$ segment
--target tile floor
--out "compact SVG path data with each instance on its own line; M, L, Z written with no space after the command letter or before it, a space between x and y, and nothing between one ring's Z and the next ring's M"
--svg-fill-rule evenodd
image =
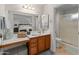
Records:
M21 46L14 48L4 51L5 52L4 55L28 55L27 52L26 46L24 45L22 46ZM49 50L48 50L46 51L45 51L37 55L54 55L54 53Z
M7 55L27 55L27 49L26 49L26 46L24 45L23 46L19 46L20 47L12 48L12 49L7 50L3 52L7 53ZM6 55L6 54L5 55Z
M49 50L46 51L39 54L40 55L54 55L54 53Z
M56 55L70 55L70 53L65 50L64 47L60 47L62 48L56 48Z
M15 48L5 51L6 52L8 52L8 55L27 55L27 50L25 45ZM43 52L37 55L70 55L66 50L65 52L64 47L61 48L57 48L56 51L56 53L55 54L49 50Z

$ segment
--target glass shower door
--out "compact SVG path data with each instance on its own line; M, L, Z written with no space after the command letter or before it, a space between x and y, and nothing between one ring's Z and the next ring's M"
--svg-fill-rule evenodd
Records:
M66 5L62 5L62 6L58 8L59 16L59 32L58 36L61 40L61 42L64 46L64 50L68 52L70 54L78 54L78 42L79 44L78 39L78 5L72 4L71 5L65 4Z
M78 47L78 35L77 37L78 33L77 35L78 31L78 19L71 19L73 18L69 19L68 19L61 15L60 19L61 19L59 22L59 28L60 32L59 30L60 34L59 32L60 37L62 40L64 42L68 44L73 45L76 47ZM73 13L72 17L74 15ZM68 17L70 17L69 15Z

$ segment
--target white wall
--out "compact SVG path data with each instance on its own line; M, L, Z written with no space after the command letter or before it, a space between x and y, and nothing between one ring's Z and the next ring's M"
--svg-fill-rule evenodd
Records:
M53 22L55 22L55 29L56 37L59 37L59 19L60 15L59 12L56 11L55 17L57 17L54 19L57 19Z
M12 27L11 26L11 22L13 22L9 19L8 18L8 11L18 11L26 13L35 14L42 14L43 6L44 5L34 4L31 6L35 8L35 10L31 10L25 9L23 8L23 4L3 4L1 5L0 6L0 16L2 16L6 17L6 23L8 28Z
M6 4L5 6L6 10L18 11L26 13L37 14L41 14L42 13L43 5L36 4L32 4L32 7L36 8L33 10L24 9L23 6L23 4Z
M0 16L5 16L5 8L4 4L0 4Z
M49 23L50 29L49 27L50 31L52 40L51 43L51 51L55 52L56 51L55 47L56 49L56 43L55 36L54 23L54 19L55 9L53 9L57 7L61 5L53 4L47 4L49 5L45 5L43 12L44 10L43 14L48 14L49 16Z

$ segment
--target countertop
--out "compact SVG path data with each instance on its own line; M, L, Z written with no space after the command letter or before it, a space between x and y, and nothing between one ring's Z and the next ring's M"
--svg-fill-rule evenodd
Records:
M29 40L29 38L25 37L27 38L23 38L11 39L5 40L1 42L0 41L0 45L4 45L14 43L24 41Z
M30 39L31 38L41 36L45 35L49 35L51 33L44 33L44 34L32 35L28 35L28 37L22 38L16 38L4 40L1 41L1 38L0 41L0 46L3 46L16 43L25 41L29 41Z
M50 33L42 33L44 34L32 35L28 35L29 38L40 37L38 36L50 35Z

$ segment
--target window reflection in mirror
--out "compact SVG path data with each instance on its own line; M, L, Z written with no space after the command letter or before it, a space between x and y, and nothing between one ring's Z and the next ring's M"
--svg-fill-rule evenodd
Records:
M41 19L42 25L42 31L43 33L49 29L49 16L47 15L41 15Z

